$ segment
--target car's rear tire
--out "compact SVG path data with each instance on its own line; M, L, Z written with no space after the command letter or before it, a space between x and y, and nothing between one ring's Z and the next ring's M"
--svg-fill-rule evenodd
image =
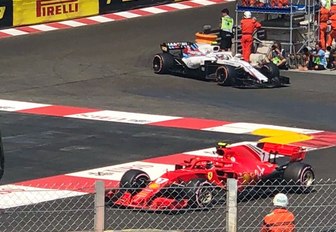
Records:
M159 53L161 54L156 54L153 59L153 69L154 73L159 74L167 74L174 64L174 59L172 55L168 53Z
M186 184L186 192L187 192L186 196L188 197L189 201L189 206L195 208L209 208L213 205L215 196L214 195L215 189L213 185L205 179L203 178L197 178L190 181Z
M141 189L146 187L150 181L150 179L149 175L145 172L141 170L134 169L130 169L124 173L120 181L119 186L122 190L130 192L133 195L140 191Z
M225 86L230 86L233 84L235 71L234 67L228 66L222 65L224 66L219 66L216 71L216 80L218 85Z
M314 184L315 176L314 172L311 166L307 164L299 162L295 162L293 163L289 163L287 167L284 172L284 176L283 177L286 182L286 184L289 184L291 189L293 190L297 192L297 191L304 192L310 190L313 184Z

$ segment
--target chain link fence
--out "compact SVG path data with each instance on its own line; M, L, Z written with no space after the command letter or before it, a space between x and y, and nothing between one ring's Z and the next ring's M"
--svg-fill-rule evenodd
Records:
M332 232L336 231L336 181L328 180L315 181L314 185L311 189L304 191L296 186L291 184L289 185L284 182L276 185L269 183L258 186L252 186L239 196L238 203L238 231L260 231L263 219L263 217L271 212L274 208L271 197L280 192L286 194L289 200L289 204L288 208L295 216L296 231L301 231Z
M314 186L308 191L301 191L297 186L286 183L266 183L257 185L235 186L239 191L234 188L227 190L218 189L212 186L194 187L175 187L162 190L151 198L147 202L137 203L137 207L123 207L132 203L124 197L124 203L115 199L122 199L120 194L105 206L105 200L106 186L101 182L78 187L74 186L50 189L42 188L43 186L27 188L13 187L5 193L1 185L0 218L0 231L95 231L112 230L118 231L128 229L153 229L171 231L260 231L264 216L270 213L274 208L272 202L274 195L279 192L285 193L289 199L289 205L288 209L296 215L296 231L310 231L329 232L336 231L336 180L321 180L315 182ZM170 207L164 210L152 210L166 205ZM162 198L174 199L175 201L164 202ZM122 194L133 191L122 189ZM114 196L120 189L113 189ZM188 200L188 204L183 204L183 200Z
M75 183L70 185L42 185L33 187L14 185L10 185L0 186L0 232L19 231L31 232L40 231L50 232L57 231L92 231L94 227L95 193L95 189L93 184L86 184L79 186Z

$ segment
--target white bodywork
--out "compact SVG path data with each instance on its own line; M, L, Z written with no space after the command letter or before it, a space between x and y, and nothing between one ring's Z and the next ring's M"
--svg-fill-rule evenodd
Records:
M227 65L235 67L242 67L249 74L257 79L261 82L267 82L268 78L256 69L249 63L236 56L232 56L232 52L220 51L220 47L208 44L197 44L199 52L195 52L186 58L182 58L182 60L189 69L195 69L199 68L204 65L205 61L210 61L214 63L219 64Z

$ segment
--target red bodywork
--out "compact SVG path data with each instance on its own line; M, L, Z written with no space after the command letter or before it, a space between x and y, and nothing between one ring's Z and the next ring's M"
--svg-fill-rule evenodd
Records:
M226 178L234 178L238 180L238 186L243 186L248 184L255 183L262 178L266 178L276 171L278 165L270 159L270 154L290 157L290 162L297 162L304 159L306 152L301 147L268 143L260 143L256 146L250 144L236 145L232 145L221 149L223 155L214 155L214 157L195 157L181 164L176 164L175 171L168 171L155 180L151 181L148 185L139 192L133 195L130 192L126 191L114 201L114 205L136 208L157 210L162 209L179 209L187 207L189 199L176 199L158 194L164 189L179 186L183 187L187 183L194 179L200 178L204 178L214 185L225 189ZM113 191L107 191L107 197L110 198L116 193ZM210 168L206 167L210 161L214 165Z

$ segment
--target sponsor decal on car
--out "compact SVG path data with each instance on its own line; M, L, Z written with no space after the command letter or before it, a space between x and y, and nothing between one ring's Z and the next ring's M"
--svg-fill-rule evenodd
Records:
M213 172L208 172L207 176L209 181L211 181L213 177Z

